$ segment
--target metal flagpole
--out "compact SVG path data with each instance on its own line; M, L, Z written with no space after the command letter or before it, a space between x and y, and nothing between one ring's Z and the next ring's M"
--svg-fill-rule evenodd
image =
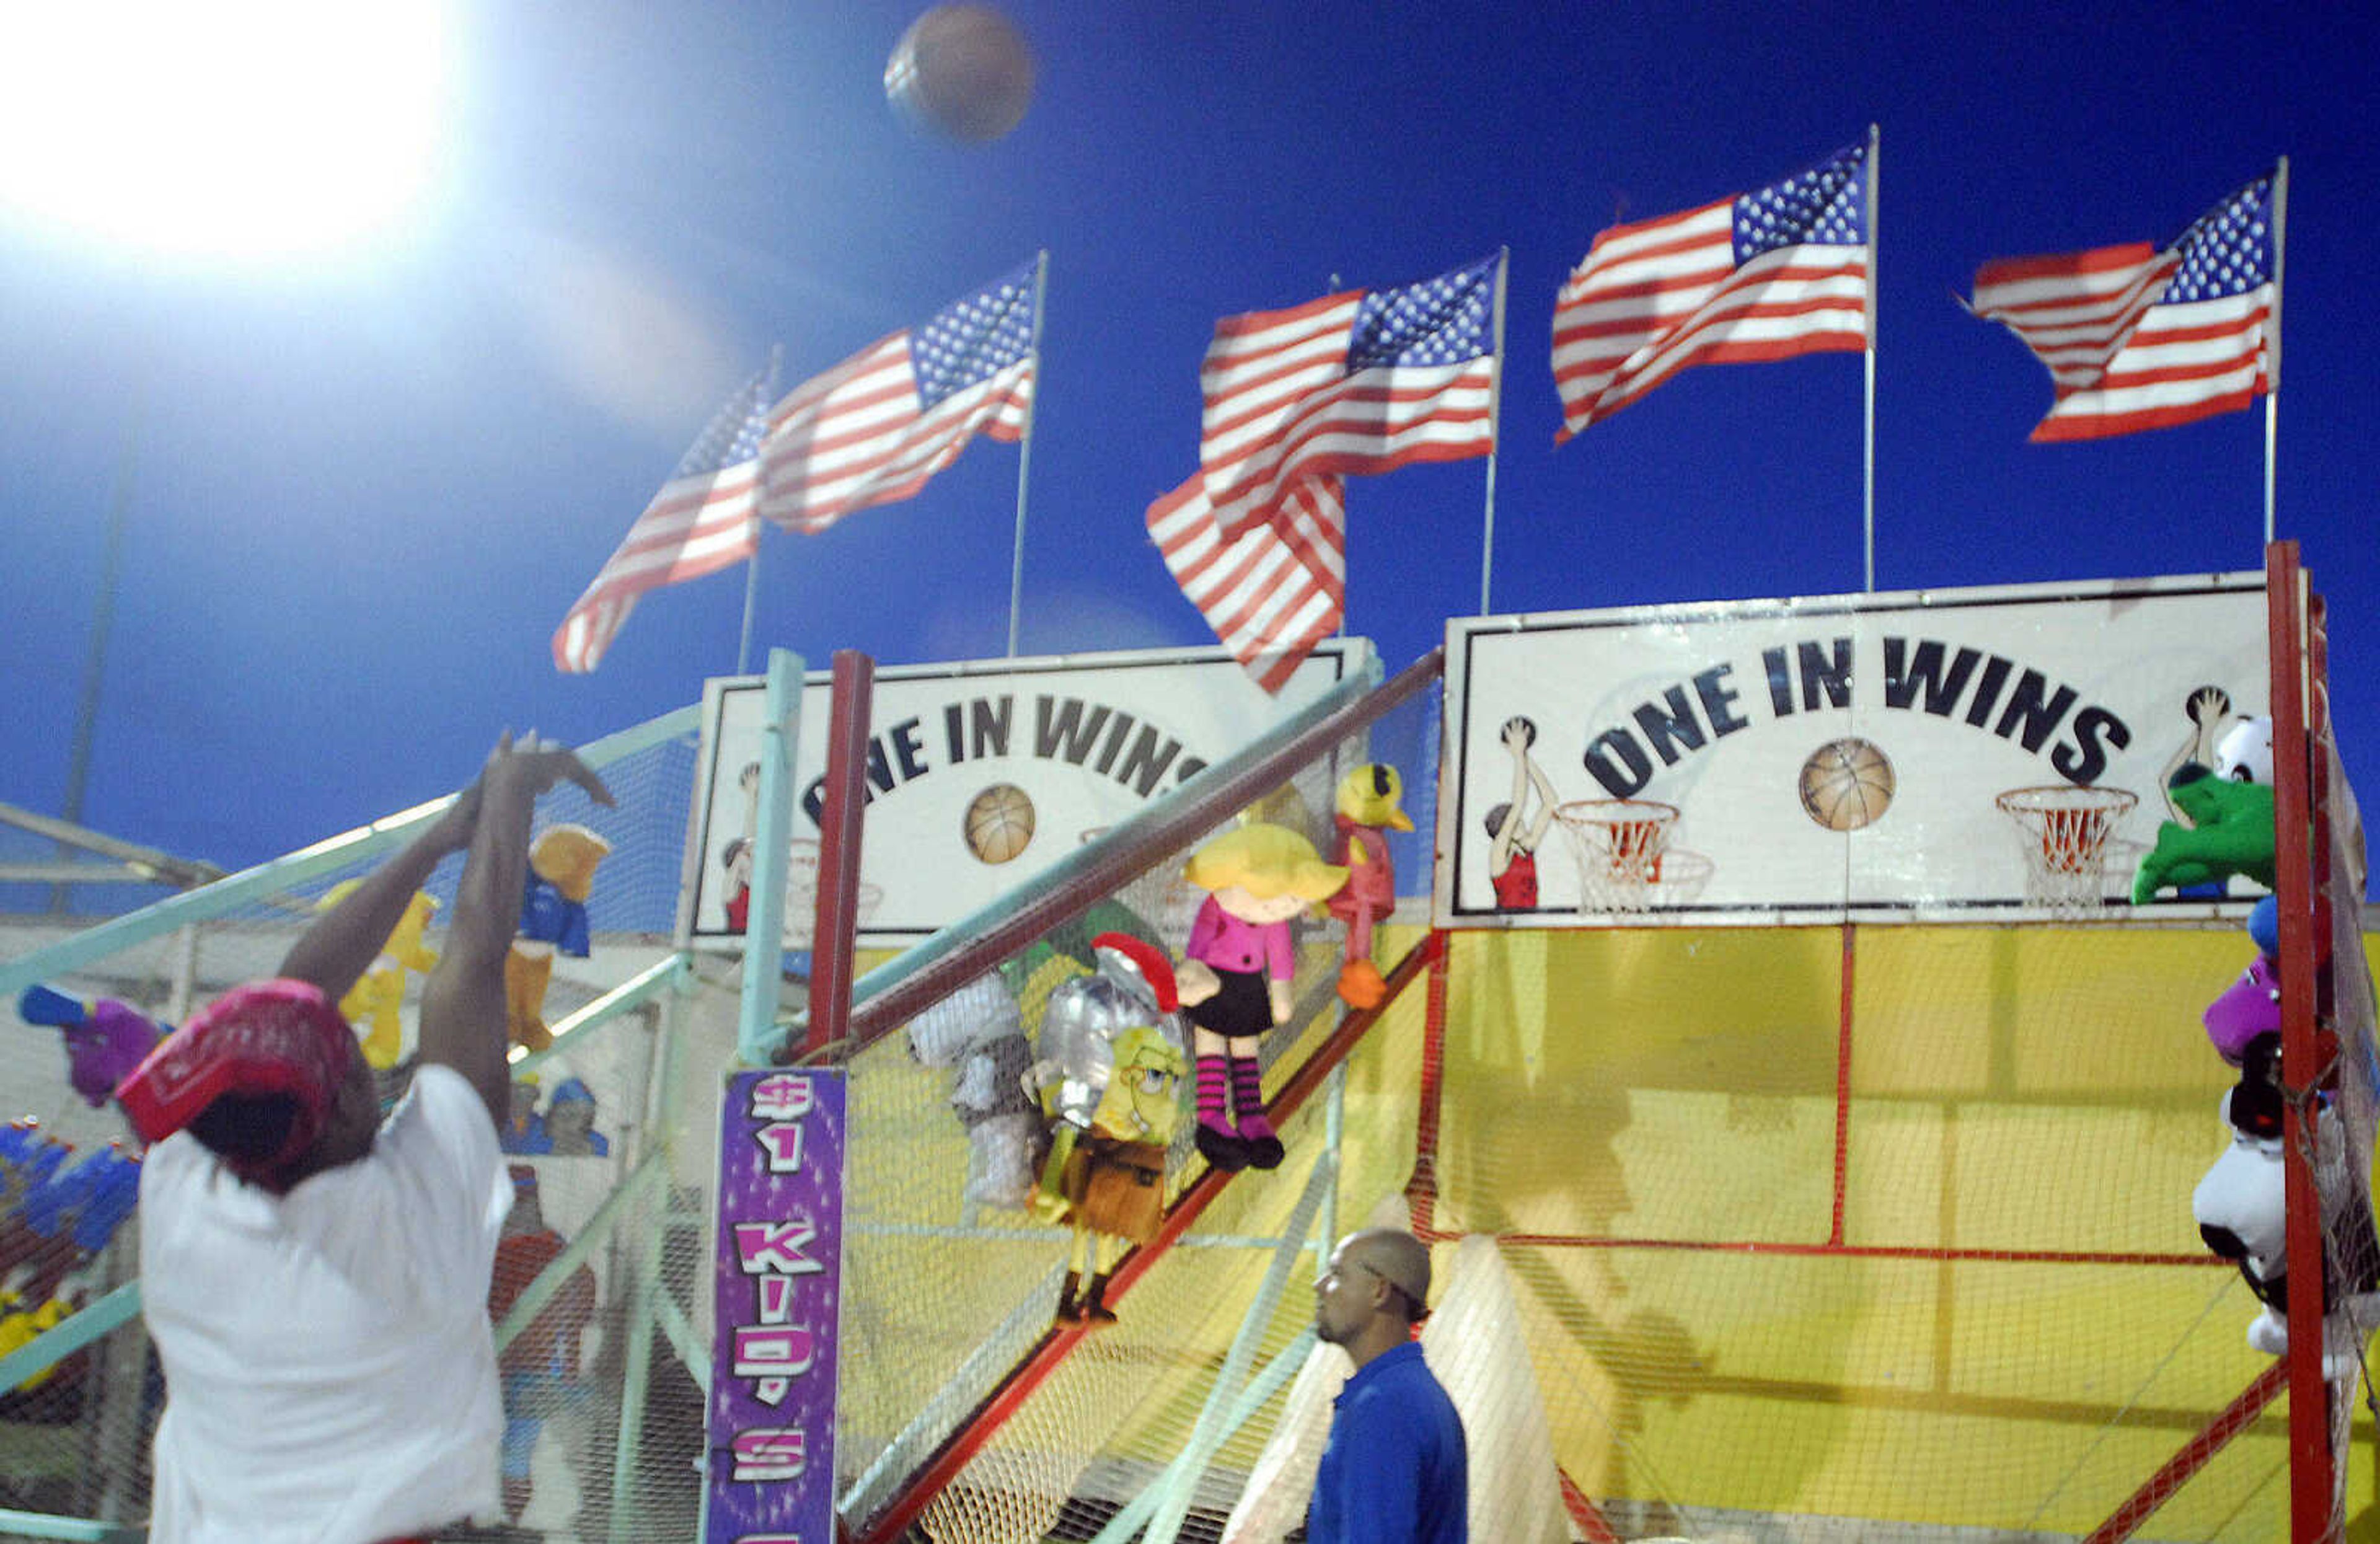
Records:
M69 824L82 824L101 693L122 572L125 526L134 493L139 453L142 444L149 404L150 349L144 348L137 366L106 516L102 574L95 603L88 653L72 732L66 791L60 815ZM68 909L68 886L54 886L50 899L50 912L61 915Z
M1347 535L1344 518L1344 504L1342 499L1342 505L1341 553L1342 571L1342 602L1334 637L1342 638L1347 636L1347 606L1345 601L1346 544ZM1342 288L1342 277L1339 272L1332 270L1328 278L1327 294L1337 295Z
M754 527L753 551L747 560L747 571L735 675L747 674L755 613L760 550L759 540L759 517L757 507L750 517ZM761 395L768 403L773 405L781 375L783 350L782 345L772 346L769 374Z
M2285 154L2278 161L2274 181L2272 204L2274 256L2272 309L2267 329L2266 393L2264 482L2264 540L2268 547L2276 536L2276 464L2277 398L2281 352L2281 317L2289 160Z
M1509 266L1509 245L1500 248L1493 302L1493 344L1495 363L1490 399L1491 437L1487 460L1483 525L1483 548L1480 615L1490 615L1490 585L1492 571L1493 528L1499 443L1507 274Z
M1033 323L1029 354L1035 377L1033 392L1026 405L1025 425L1021 435L1007 645L1007 656L1014 659L1018 653L1021 608L1021 593L1030 452L1040 389L1038 350L1042 328L1049 257L1045 248L1038 253L1034 284Z
M1864 357L1864 385L1863 471L1864 484L1864 590L1876 590L1875 538L1875 430L1876 317L1879 290L1877 281L1877 202L1879 183L1880 135L1878 125L1871 123L1865 170L1864 209L1867 268L1866 322L1867 338Z

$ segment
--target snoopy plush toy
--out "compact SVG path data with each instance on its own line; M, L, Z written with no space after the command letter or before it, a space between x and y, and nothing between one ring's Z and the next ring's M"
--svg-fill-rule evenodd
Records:
M2246 1332L2252 1347L2276 1356L2288 1351L2286 1250L2285 1098L2281 1071L2280 1011L2276 967L2277 907L2267 900L2251 917L2250 930L2259 945L2259 959L2206 1011L2206 1030L2220 1053L2241 1070L2238 1084L2224 1094L2219 1105L2230 1141L2194 1191L2192 1209L2202 1237L2212 1253L2235 1264L2264 1307ZM2325 1241L2324 1376L2340 1378L2357 1366L2364 1332L2380 1314L2380 1241L2373 1238L2368 1205L2347 1182L2346 1161L2334 1121L2334 1131L2317 1145L2316 1186L2326 1198L2354 1197L2353 1206L2338 1209L2346 1224Z

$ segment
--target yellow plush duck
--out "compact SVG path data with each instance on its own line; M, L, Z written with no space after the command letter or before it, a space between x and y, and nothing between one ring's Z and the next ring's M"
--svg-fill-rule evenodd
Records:
M342 1015L364 1035L360 1043L368 1064L378 1070L392 1067L401 1059L404 1051L401 1010L408 970L426 974L437 964L438 954L424 942L424 931L439 903L425 892L417 892L409 900L401 918L375 962L338 1004ZM349 879L326 893L318 907L326 912L341 902L362 881Z
M588 955L590 944L587 906L597 868L613 848L606 839L585 826L565 823L541 830L532 841L519 928L506 962L506 1004L510 1039L533 1052L550 1046L552 1037L543 1018L543 1005L556 951L582 959Z
M1330 861L1347 867L1348 882L1327 901L1330 913L1346 923L1345 956L1337 988L1341 999L1359 1010L1377 1006L1386 994L1386 982L1372 958L1372 926L1393 912L1396 895L1394 872L1385 830L1414 831L1413 821L1399 808L1402 784L1395 768L1383 764L1367 764L1354 768L1338 784L1334 796L1336 833Z

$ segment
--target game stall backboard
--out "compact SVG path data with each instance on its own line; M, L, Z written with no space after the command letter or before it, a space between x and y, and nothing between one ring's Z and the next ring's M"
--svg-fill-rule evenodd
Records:
M1144 650L883 667L875 672L868 761L868 818L861 867L858 932L862 946L901 946L973 913L1313 700L1370 660L1369 643L1342 638L1320 644L1276 695L1268 695L1221 649ZM700 852L690 900L696 945L741 947L748 844L756 817L758 753L765 708L765 679L716 678L706 688L692 836ZM808 948L815 905L830 675L812 672L803 690L786 903L787 947Z
M2241 719L2268 713L2265 579L2256 573L1881 593L1461 619L1450 622L1434 916L1440 926L1722 925L2068 917L2172 918L2235 914L2262 889L2237 877L2129 906L2133 875L2168 820L2168 779L2187 760L2213 766Z

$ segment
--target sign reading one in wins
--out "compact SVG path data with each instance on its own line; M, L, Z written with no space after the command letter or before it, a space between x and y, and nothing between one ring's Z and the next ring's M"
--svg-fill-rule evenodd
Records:
M704 1544L824 1544L835 1538L834 1447L846 1088L838 1070L746 1071L729 1078L722 1109Z
M2269 708L2265 600L2260 573L1649 607L1451 622L1435 906L1439 926L1690 925L1994 918L2086 908L2099 918L2127 916L2132 880L2176 811L2167 797L2171 775L2190 760L2214 766L2223 736ZM2224 915L2261 892L2240 878L2153 900L2158 917Z
M856 924L863 946L893 946L917 940L986 906L1251 741L1369 663L1369 646L1360 639L1330 639L1315 649L1277 695L1269 696L1220 649L1118 652L884 667L875 672L863 794L868 801ZM708 683L695 816L690 932L697 942L741 948L749 909L766 686L760 678L718 678ZM785 946L807 949L817 899L830 690L827 673L813 673L803 692L786 886Z

